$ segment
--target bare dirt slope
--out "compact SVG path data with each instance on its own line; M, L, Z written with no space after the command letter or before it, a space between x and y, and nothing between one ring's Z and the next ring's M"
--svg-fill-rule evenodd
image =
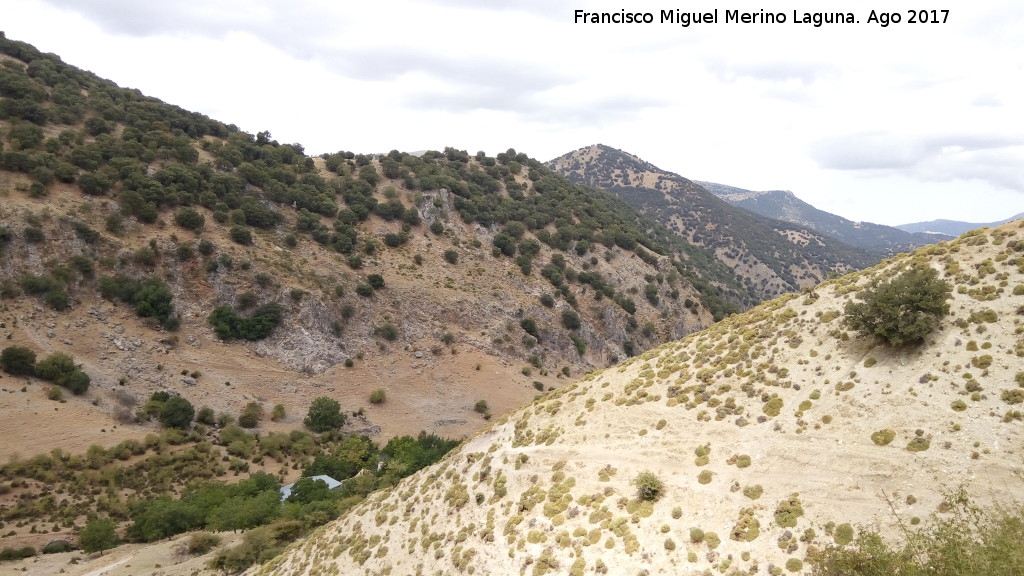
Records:
M1024 482L1021 389L1024 348L1019 310L1024 306L1024 269L1018 224L1011 224L917 251L798 294L784 296L690 336L568 385L499 420L434 466L377 495L253 573L282 575L479 573L484 574L701 574L707 571L758 573L786 566L789 573L809 573L815 549L847 542L860 528L875 527L892 536L898 520L911 524L943 511L946 498L961 489L983 502L1015 500ZM953 286L951 312L919 348L893 348L847 331L841 322L844 305L873 278L889 278L913 263L933 267ZM635 480L648 471L663 483L663 495L655 503L640 501Z

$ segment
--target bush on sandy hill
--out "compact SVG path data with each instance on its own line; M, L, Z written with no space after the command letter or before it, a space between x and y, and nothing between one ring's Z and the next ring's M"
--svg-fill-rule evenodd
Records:
M848 302L845 308L846 325L862 334L877 336L892 345L919 344L933 330L938 318L949 313L949 305L947 301L951 295L951 287L948 282L938 279L938 271L926 266L915 266L904 271L890 281L884 282L876 279L857 295L861 302Z

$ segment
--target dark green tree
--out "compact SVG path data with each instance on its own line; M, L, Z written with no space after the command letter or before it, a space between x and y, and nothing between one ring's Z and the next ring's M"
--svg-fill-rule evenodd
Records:
M319 397L313 401L303 422L311 430L319 433L337 429L344 425L345 417L340 410L340 404L335 400L328 397Z
M239 244L246 245L251 245L253 242L251 230L245 226L235 225L229 230L229 234L232 240Z
M848 302L845 308L845 325L865 335L873 335L893 346L919 344L933 330L940 317L949 314L949 305L947 301L951 296L951 287L949 283L938 278L938 271L928 266L914 266L905 270L891 280L885 281L876 278L857 294L858 302Z
M528 317L521 320L520 325L523 330L528 334L539 340L539 334L537 325L536 320L531 317Z
M159 416L160 421L165 427L172 428L187 429L191 423L195 415L195 410L192 404L183 397L175 395L168 398L160 409Z
M303 504L307 504L316 501L330 499L333 495L325 481L307 477L299 479L293 486L291 493L287 500L289 502Z
M36 374L40 377L67 388L77 395L83 394L88 389L91 379L81 368L75 365L73 356L60 352L55 352L39 362L36 367Z
M204 521L204 516L201 510L191 503L180 500L174 500L168 497L139 501L133 506L132 513L133 524L128 528L127 535L130 539L149 542L201 527Z
M203 229L205 222L205 217L194 208L190 207L185 207L178 210L175 214L175 223L179 226L193 231Z
M385 281L383 277L379 274L370 274L366 277L369 284L373 289L377 290L385 288Z
M27 348L18 346L12 346L4 349L0 354L0 367L6 372L13 375L30 375L35 372L36 356L35 352Z
M84 552L89 553L106 550L116 546L118 542L115 526L115 522L109 518L97 518L87 522L80 532L79 539L81 548Z
M565 310L562 314L562 323L564 327L570 330L575 330L581 327L581 318L574 310Z

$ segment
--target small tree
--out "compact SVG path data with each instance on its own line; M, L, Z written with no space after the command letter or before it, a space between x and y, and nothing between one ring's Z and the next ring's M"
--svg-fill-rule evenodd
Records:
M115 526L115 522L109 518L97 518L87 522L79 534L80 546L84 552L89 553L106 550L117 545L118 541Z
M578 314L572 310L565 310L562 314L562 323L564 327L570 330L575 330L581 327L581 320Z
M312 402L307 415L303 422L311 430L318 433L337 429L344 425L345 417L340 410L340 404L335 400L328 397L319 397Z
M191 423L195 415L195 410L191 403L183 397L175 395L168 398L160 409L159 416L160 421L165 427L172 428L187 429Z
M244 245L251 245L253 242L251 230L245 226L235 225L229 231L229 235L234 242Z
M369 274L367 277L368 284L375 290L383 289L386 286L384 278L379 274Z
M35 352L27 348L18 346L12 346L4 349L0 354L0 367L6 372L13 375L30 375L34 373L36 360L36 356Z
M175 212L175 223L183 228L195 231L200 230L204 227L205 221L205 217L194 208L190 207L184 207Z
M325 500L331 498L331 492L326 482L320 479L306 477L300 479L293 485L291 493L287 500L294 503L305 504L320 500Z
M845 308L845 325L865 335L873 335L894 346L920 343L933 329L939 317L949 314L949 305L947 301L951 295L951 287L948 282L938 279L938 271L928 266L915 266L904 271L886 283L876 279L856 295L862 302L848 302Z

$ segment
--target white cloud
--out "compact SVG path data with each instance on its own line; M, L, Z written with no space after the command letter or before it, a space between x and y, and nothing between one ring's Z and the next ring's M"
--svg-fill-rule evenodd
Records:
M1022 135L1014 119L1024 116L1024 8L1006 1L952 2L948 24L874 26L740 25L573 25L572 11L620 11L622 2L549 0L393 0L384 2L189 0L161 3L126 0L7 0L3 25L8 36L60 54L66 61L170 102L236 124L247 131L270 130L278 140L303 143L310 153L347 149L361 151L455 147L494 153L512 147L544 160L584 145L602 141L685 176L757 189L789 189L812 203L851 218L871 219L867 198L890 199L884 221L971 217L990 221L1024 210ZM820 2L792 0L783 13L823 10ZM629 10L660 12L665 3L643 0L629 3ZM729 7L757 11L764 5L750 0L735 0ZM684 7L695 12L725 7L707 0ZM868 10L855 5L848 8L865 20ZM885 6L901 13L918 5Z

